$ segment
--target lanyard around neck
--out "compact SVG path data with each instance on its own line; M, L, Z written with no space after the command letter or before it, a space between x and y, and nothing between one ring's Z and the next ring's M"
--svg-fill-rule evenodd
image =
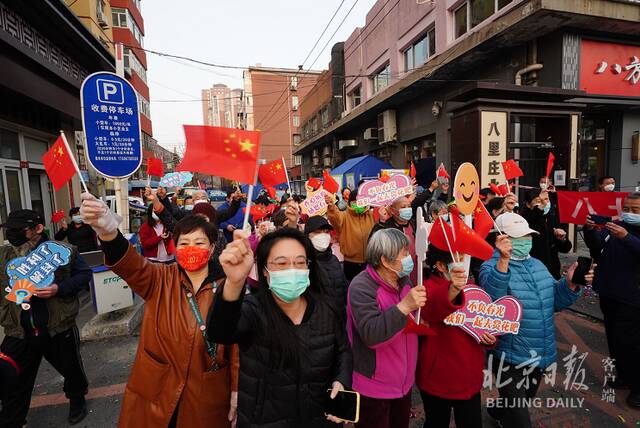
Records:
M199 309L195 298L193 294L187 287L183 285L190 308L196 320L199 329L203 337L205 344L207 348L207 352L212 359L213 363L211 369L213 371L219 370L220 367L216 360L217 352L217 344L209 341L206 334L206 326L204 322L203 318Z

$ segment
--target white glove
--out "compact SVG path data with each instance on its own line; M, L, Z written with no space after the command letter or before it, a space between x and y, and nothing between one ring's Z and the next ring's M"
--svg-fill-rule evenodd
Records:
M81 202L80 212L83 222L90 225L99 236L104 236L112 234L117 231L118 227L122 220L122 217L112 212L103 200L97 199L94 195L85 192L81 194Z

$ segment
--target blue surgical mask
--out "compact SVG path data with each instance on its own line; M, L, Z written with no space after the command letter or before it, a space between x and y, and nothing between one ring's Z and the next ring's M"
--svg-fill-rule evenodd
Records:
M405 207L407 208L403 208L399 209L399 217L404 220L407 221L411 220L412 216L413 216L413 212L411 207Z
M414 267L414 263L412 258L409 254L407 256L401 259L402 269L399 271L395 271L399 278L402 278L407 276L413 271Z
M448 263L447 266L448 272L443 275L446 277L450 282L451 280L451 272L454 268L459 267L463 267L464 269L464 263L462 262L450 262L452 263Z
M291 303L303 294L310 285L309 273L309 269L286 269L288 270L274 271L269 271L269 288L276 296L287 303Z
M443 219L442 220L448 223L450 222L450 218L448 213L446 214L438 216Z
M626 223L631 225L640 226L640 214L631 213L627 212L623 212L622 215L622 221Z
M543 214L546 215L550 212L551 207L551 203L549 202L544 206L543 210Z
M532 239L527 237L525 238L512 238L512 246L513 250L512 253L512 258L519 259L524 259L528 257L530 253L532 246Z
M73 215L72 217L72 221L75 223L79 224L82 223L82 217L79 215Z

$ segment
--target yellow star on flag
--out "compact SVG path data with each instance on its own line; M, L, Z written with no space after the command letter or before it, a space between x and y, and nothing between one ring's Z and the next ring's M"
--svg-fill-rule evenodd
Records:
M278 171L279 170L283 167L278 163L278 165L277 163L275 167Z
M58 156L62 156L64 155L64 151L63 151L62 147L58 147L55 153Z
M250 140L247 140L243 141L239 141L240 151L242 152L246 151L251 153L252 152L252 148L256 145L250 142Z

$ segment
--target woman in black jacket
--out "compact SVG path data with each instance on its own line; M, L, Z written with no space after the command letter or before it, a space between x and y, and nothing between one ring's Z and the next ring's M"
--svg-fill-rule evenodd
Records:
M530 228L538 232L540 235L533 235L533 241L530 255L539 260L544 264L555 279L561 279L561 264L558 257L559 252L568 253L572 247L572 243L568 240L566 231L562 229L552 209L548 192L537 189L532 189L527 192L525 200L525 205L521 210L521 215L527 220Z
M351 384L352 358L345 331L337 311L324 299L322 278L311 242L299 230L284 228L268 234L262 239L256 251L259 282L258 293L245 296L245 281L254 263L254 259L248 241L239 230L235 232L235 240L229 244L220 257L220 262L226 274L225 284L218 290L218 296L208 318L207 333L211 341L227 344L240 343L241 354L237 428L264 426L274 428L335 426L341 420L323 413L329 388L332 397Z

